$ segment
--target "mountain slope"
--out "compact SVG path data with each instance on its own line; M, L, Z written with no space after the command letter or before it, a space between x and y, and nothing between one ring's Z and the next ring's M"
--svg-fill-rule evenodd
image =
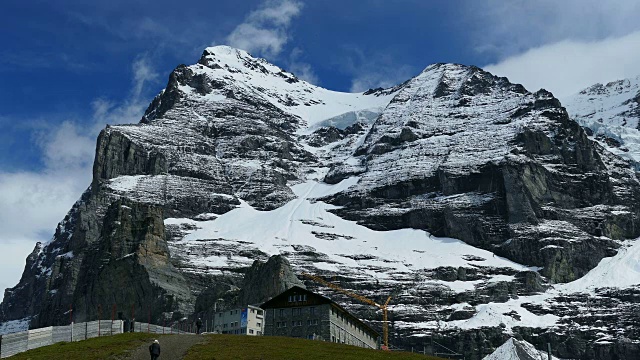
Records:
M605 85L601 84L596 84L562 100L564 105L572 118L587 129L590 136L611 152L633 162L636 170L640 169L638 165L640 157L640 76L635 78L613 81Z
M634 260L635 248L627 239L640 235L634 223L640 209L638 180L629 163L590 138L548 91L532 92L477 68L454 64L435 64L399 86L355 95L319 88L243 51L223 46L207 48L196 65L180 65L171 74L166 88L153 100L139 124L106 127L98 138L92 184L60 224L51 242L39 244L29 258L19 285L5 291L1 320L29 319L33 327L67 322L67 308L72 303L76 322L95 317L99 305L106 308L113 304L145 313L160 321L211 311L222 298L228 307L246 298L240 290L244 274L256 260L266 261L271 255L285 255L295 272L307 271L334 278L347 288L379 301L391 295L392 342L398 346L422 346L426 335L472 358L480 358L502 343L506 335L518 333L536 345L548 338L564 354L607 360L637 350L635 281L617 284L625 289L601 289L593 279ZM329 295L377 328L381 317L367 307L308 282L306 286ZM577 311L571 304L585 302L616 315L605 327L588 313ZM551 284L576 280L587 273L583 283ZM608 356L593 350L606 347Z

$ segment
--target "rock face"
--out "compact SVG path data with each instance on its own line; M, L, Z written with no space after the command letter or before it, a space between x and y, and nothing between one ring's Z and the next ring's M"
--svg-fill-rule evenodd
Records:
M366 170L357 187L327 200L342 207L336 214L372 228L386 230L411 227L428 230L435 235L459 238L472 245L490 250L518 262L543 267L542 274L557 282L571 281L585 274L604 257L615 253L616 243L610 239L637 237L640 230L631 224L638 215L638 200L637 180L632 172L610 170L594 145L577 123L571 121L559 102L544 90L531 94L521 87L476 68L449 64L437 64L430 67L403 87L375 122L362 145L355 153ZM626 216L612 216L619 208Z
M96 318L101 311L103 317L107 318L113 304L128 305L140 314L152 308L154 318L164 312L190 313L192 298L185 279L169 260L169 254L164 236L163 209L149 204L134 202L124 198L116 198L90 188L74 206L65 219L60 223L52 240L46 244L38 244L28 259L21 281L17 287L5 291L6 300L2 303L4 316L11 318L30 316L32 328L65 323L69 320L68 309L73 307L75 321Z
M566 107L570 117L585 127L590 138L604 147L610 152L631 161L636 171L640 168L637 164L640 160L640 108L640 76L635 78L613 81L606 84L596 84L577 93L562 99L562 104Z
M483 358L514 334L539 347L550 341L561 357L609 360L638 358L637 282L632 275L608 290L590 274L610 274L612 268L640 274L632 264L640 252L629 240L639 235L640 188L632 158L624 157L595 128L583 129L548 91L532 92L476 67L437 63L399 86L356 94L341 93L319 88L243 51L221 46L206 49L196 65L176 67L165 88L151 103L139 125L108 126L98 137L92 184L59 225L52 240L33 249L18 286L6 290L0 320L29 319L32 327L67 324L71 305L75 321L107 317L114 304L129 317L151 312L152 321L170 320L232 306L261 302L300 281L295 275L303 271L319 274L354 292L382 303L391 295L391 340L396 347L426 346L430 338L473 359ZM330 296L378 329L382 326L376 310L306 281L306 286ZM582 309L591 307L609 315L597 320Z
M298 279L287 259L280 255L274 255L265 263L256 260L245 274L241 290L239 296L238 303L242 306L249 304L258 305L283 292L294 286L305 287L301 280Z

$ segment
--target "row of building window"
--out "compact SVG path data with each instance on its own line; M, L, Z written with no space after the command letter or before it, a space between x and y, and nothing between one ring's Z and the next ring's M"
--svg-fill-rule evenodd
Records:
M305 294L301 295L291 295L288 297L288 301L291 302L300 302L307 301L307 295Z
M311 320L307 320L307 326L318 325L318 319L309 319ZM287 327L287 322L285 321L281 321L283 322L277 322L275 323L277 328L283 328ZM302 326L302 321L298 320L294 320L296 321L291 321L291 326L293 327Z
M249 309L251 313L257 313L257 315L263 315L263 310ZM231 310L229 311L229 315L231 315L238 314L238 310L236 308L235 310ZM217 316L221 317L223 316L223 312L221 312L217 314L219 315Z
M298 316L302 314L302 308L292 308L291 311L291 315L294 316ZM279 315L282 317L286 316L285 311L288 309L279 309ZM311 315L315 315L316 311L315 312L315 307L309 307L309 314Z
M354 336L349 330L344 328L338 324L332 323L331 324L331 333L335 334L346 333L350 334L350 336ZM366 339L373 339L373 337L361 327L356 325L354 327L357 332L357 336L363 337Z
M251 314L252 313L257 312L257 315L263 315L263 310L250 309Z
M239 326L239 322L232 322L228 324L227 323L223 324L223 328L227 328L228 327L232 328L233 327L237 327ZM261 323L259 322L257 322L256 325L256 327L261 327Z

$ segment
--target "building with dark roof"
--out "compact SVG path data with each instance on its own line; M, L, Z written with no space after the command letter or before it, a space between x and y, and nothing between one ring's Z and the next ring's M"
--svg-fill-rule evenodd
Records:
M335 342L369 348L378 349L379 333L377 332L330 299L300 287L294 286L261 305L265 312L264 334L268 336L281 336L312 339Z

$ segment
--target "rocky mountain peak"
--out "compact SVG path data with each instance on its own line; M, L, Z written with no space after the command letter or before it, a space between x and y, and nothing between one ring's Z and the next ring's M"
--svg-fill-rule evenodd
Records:
M638 249L624 240L640 236L640 184L628 162L597 142L571 118L552 93L542 90L535 93L476 67L456 64L434 64L399 86L360 93L342 93L315 86L241 50L225 47L207 47L197 64L178 66L170 75L166 88L153 100L139 124L110 126L101 132L96 149L93 182L59 227L51 241L38 247L30 257L19 285L7 291L0 315L5 319L30 319L32 326L46 326L67 321L58 304L75 304L76 321L91 319L99 305L133 306L137 313L152 304L154 319L174 319L238 301L255 302L297 282L296 272L316 273L377 302L392 296L393 339L402 346L423 344L425 334L439 336L442 344L478 360L504 341L506 335L518 333L530 340L545 336L565 345L562 353L592 354L602 335L637 338L633 289L591 296L603 283L592 280L621 268L632 272ZM575 302L592 304L617 315L585 332L595 317L575 311ZM335 293L336 300L377 327L378 314ZM607 348L613 355L633 350L633 345L615 343ZM595 267L601 268L582 282L560 287L590 272ZM123 292L109 293L112 283L125 284ZM633 275L623 285L634 285Z
M575 94L562 99L562 103L566 108L571 118L579 123L588 130L590 137L611 152L633 163L636 170L640 170L640 76L610 82L605 85L597 83Z
M223 69L230 73L242 73L255 72L265 75L278 77L289 83L295 83L301 80L286 71L262 58L255 58L246 51L226 46L206 47L198 63L212 69Z

